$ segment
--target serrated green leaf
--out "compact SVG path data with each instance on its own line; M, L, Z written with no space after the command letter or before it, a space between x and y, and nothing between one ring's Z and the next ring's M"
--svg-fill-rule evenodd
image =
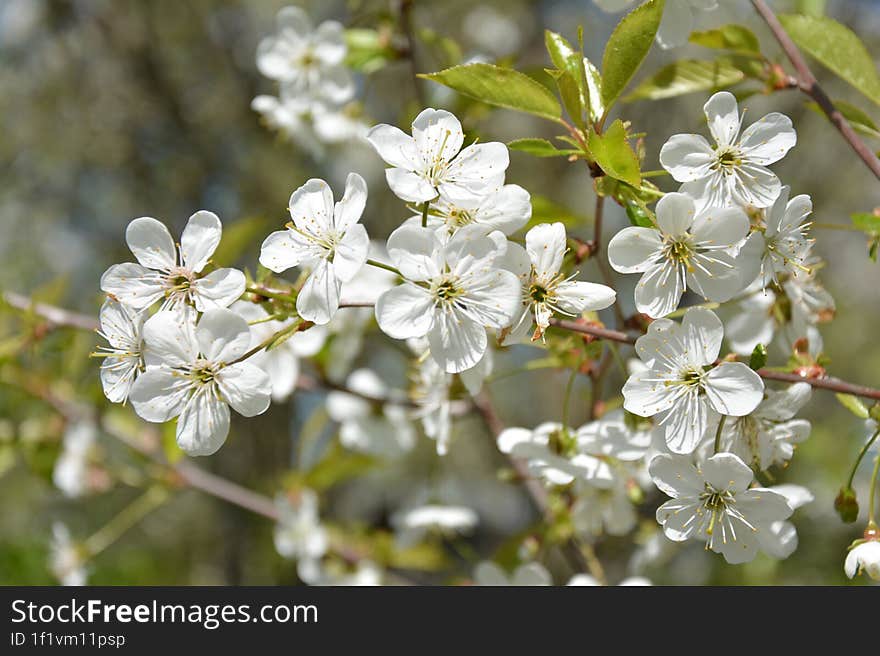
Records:
M665 0L649 0L624 17L610 36L603 55L602 74L602 99L605 107L610 107L622 93L641 65L650 50L661 21Z
M507 144L510 150L524 152L539 157L549 157L568 156L574 154L580 154L580 151L572 149L559 150L552 143L547 140L539 138L524 138L512 141Z
M880 105L880 80L873 59L859 37L847 27L830 18L821 16L789 15L781 15L779 18L785 29L797 45L876 104Z
M847 120L856 132L874 138L880 139L880 130L872 119L865 111L854 105L845 101L835 100L833 104ZM826 116L816 102L809 102L806 106L812 111L820 115Z
M483 63L475 63L450 68L434 73L419 76L447 86L463 94L489 104L532 114L558 122L561 117L561 107L555 96L544 86L532 78L514 70Z
M694 32L689 37L690 42L710 49L729 50L745 54L760 55L760 49L759 40L752 31L742 25L728 24L716 29Z
M766 365L768 356L766 347L764 344L758 343L754 348L751 354L749 362L749 367L753 370L757 370L762 368Z
M836 393L835 396L840 403L856 416L862 419L868 419L870 415L867 408L860 399L850 394Z
M736 67L728 60L721 58L717 60L682 60L668 65L652 76L641 82L636 89L624 98L624 102L646 99L653 100L678 96L700 91L719 90L737 84L745 79L745 73Z
M638 158L627 140L626 128L622 122L618 119L601 135L593 131L588 134L588 146L592 155L597 163L607 175L636 187L641 184L641 176Z
M571 72L566 71L556 71L554 76L561 99L562 98L566 111L575 125L583 130L585 126L583 118L585 108L582 88L578 84Z

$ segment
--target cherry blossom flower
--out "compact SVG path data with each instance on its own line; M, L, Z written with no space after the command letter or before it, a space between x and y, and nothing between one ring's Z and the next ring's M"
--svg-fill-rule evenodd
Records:
M423 429L427 437L435 440L438 455L447 454L451 433L451 420L452 402L450 398L450 387L452 383L452 375L445 372L430 355L426 339L411 339L407 341L410 348L417 356L412 378L411 398L418 407L415 416L421 420Z
M261 368L270 376L272 390L271 395L273 402L282 402L288 399L296 388L300 370L300 359L316 355L322 348L327 336L327 329L322 326L313 326L307 330L296 332L270 351L262 350L249 357L248 362ZM273 320L265 309L258 304L246 301L238 301L228 308L248 322L251 334L249 349L254 348L282 330L291 326L295 319Z
M514 586L518 587L529 586L549 586L553 584L551 575L544 566L536 562L525 563L517 567L510 575L497 564L491 561L482 561L474 568L474 584L480 586Z
M753 273L744 273L745 279L760 276L762 280L772 279L775 283L779 281L779 273L794 276L808 274L809 270L805 265L814 241L805 235L810 224L803 223L812 210L812 202L808 195L803 194L789 200L790 188L783 185L779 196L772 206L764 212L764 225L751 233L740 250L737 260L745 270L751 266Z
M783 465L791 459L796 445L806 440L811 430L810 422L804 419L798 419L794 416L810 400L811 388L808 383L795 383L780 391L766 390L766 397L751 414L740 417L730 418L722 428L722 447L740 457L744 462L752 464L759 470L765 470L774 465Z
M651 433L650 426L638 425L634 422L628 423L624 411L617 409L609 412L597 420L586 424L578 429L576 435L578 443L586 452L599 456L609 457L626 462L637 462L643 459L651 446Z
M230 268L219 268L204 276L200 276L221 240L222 224L215 214L202 210L190 216L182 235L178 250L166 226L152 217L143 217L132 220L126 230L126 242L139 263L114 264L101 276L101 289L115 299L137 310L147 308L160 299L164 299L162 309L175 309L184 304L193 304L200 313L215 308L225 308L241 296L245 288L245 278L243 272Z
M53 574L63 586L86 586L88 571L85 565L86 559L83 547L73 542L68 526L60 522L54 522L52 526L53 535L50 544L49 566Z
M501 452L526 461L531 472L551 484L566 485L576 480L582 480L598 487L608 488L614 483L614 476L610 466L605 460L585 452L579 442L576 432L556 422L544 422L532 430L516 427L507 428L498 435L497 444Z
M478 226L468 226L460 230L447 241L443 235L444 229L435 230L414 226L400 226L388 239L389 256L405 279L404 283L384 293L378 300L375 310L377 320L382 331L396 340L427 336L432 356L447 373L457 373L475 366L485 354L488 343L486 327L500 329L510 324L519 307L519 281L513 273L496 267L496 260L500 252L497 243Z
M304 582L312 586L339 586L354 587L377 586L382 585L383 571L377 564L368 560L359 560L353 570L346 564L334 559L329 561L305 558L297 562L297 575Z
M597 311L608 307L614 303L617 293L608 286L594 283L573 280L576 274L566 277L560 272L567 247L566 230L562 223L540 224L532 228L526 235L526 248L510 242L502 259L502 265L517 275L521 283L523 308L512 325L510 334L504 341L519 341L530 331L532 323L529 316L533 316L537 327L532 338L537 339L542 337L554 312L573 317L588 311Z
M779 113L767 114L747 128L739 138L741 122L736 99L730 92L722 91L713 95L704 106L710 132L716 143L713 148L701 135L689 134L674 135L663 146L660 153L660 164L679 182L684 183L680 191L693 196L701 207L753 206L763 208L771 206L780 194L781 184L777 176L766 167L783 158L796 143L796 134L788 117Z
M792 509L783 495L766 488L748 488L753 480L753 471L734 454L718 452L699 465L695 465L690 457L664 454L656 456L649 465L649 471L657 487L672 498L657 509L657 519L669 539L678 542L693 539L705 541L708 549L723 555L728 563L739 564L752 560L759 549L772 552L777 549L777 537L771 529L772 524L786 520L792 513Z
M762 549L771 556L778 559L784 559L790 556L797 549L798 543L798 537L796 529L791 521L778 520L770 524L770 530L774 538L765 540L762 544ZM781 495L785 498L790 508L794 511L805 505L814 501L814 496L808 489L802 486L789 484L770 486L771 491Z
M395 512L391 517L391 523L396 532L396 540L401 547L411 546L421 541L427 534L434 533L446 537L472 533L479 521L477 513L470 508L462 506L427 504Z
M99 352L103 358L100 374L103 391L108 400L115 403L124 403L128 398L131 387L144 367L142 330L146 315L135 311L113 299L108 298L100 309L98 334L110 344L106 347L100 347Z
M485 195L473 198L460 204L453 203L441 198L431 204L427 219L427 226L433 228L445 226L451 234L465 225L477 224L485 227L487 232L497 230L508 236L512 234L527 224L532 214L531 198L529 192L516 184L507 184ZM416 215L407 220L408 225L421 225L422 215Z
M585 586L592 587L601 585L597 579L590 575L581 573L573 576L566 585L569 586ZM633 576L622 580L616 585L623 587L629 587L652 586L651 581L645 577Z
M845 560L844 570L848 578L852 579L858 574L865 574L875 581L880 581L880 540L876 537L859 542L850 549Z
M632 373L623 387L624 408L637 415L645 417L660 416L654 423L662 432L668 448L675 453L691 453L698 446L706 431L714 412L738 417L750 414L762 400L764 388L762 379L744 363L724 362L715 366L723 338L722 323L713 312L702 308L690 308L680 324L668 319L659 319L650 324L647 334L636 340L636 351L648 369Z
M579 483L576 487L577 498L571 510L572 523L575 531L586 539L592 540L604 533L615 536L625 535L635 528L639 519L628 491L628 482L635 479L635 471L628 477L624 465L613 468L613 482L609 487L603 488L590 484Z
M279 494L276 498L276 507L278 511L278 520L274 530L274 542L276 550L280 555L286 558L304 560L313 560L321 558L328 549L328 537L326 531L320 523L318 507L318 498L315 492L305 487L294 494Z
M685 290L689 288L710 301L722 302L730 299L751 281L743 281L732 250L748 234L749 222L744 212L737 208L707 208L697 212L693 199L682 193L669 193L656 204L657 229L633 226L625 228L614 236L608 246L608 255L611 266L621 273L643 273L635 291L635 303L638 310L653 317L663 317L676 309Z
M252 338L245 320L227 308L204 312L197 326L194 311L177 312L159 311L144 324L144 338L147 345L147 370L137 380L131 391L130 399L138 415L149 422L165 422L177 417L176 438L181 449L191 455L211 455L224 444L229 430L230 405L240 414L250 417L260 414L269 407L271 384L268 374L251 362L237 362L247 351Z
M354 83L350 73L343 63L347 51L343 27L338 21L327 21L314 28L308 15L299 7L290 6L279 10L276 19L276 34L262 39L257 50L257 66L261 73L270 79L279 80L288 94L340 104L350 100L354 93Z
M69 426L64 433L61 453L55 463L52 477L54 485L66 496L70 498L76 498L81 496L89 489L89 456L97 437L97 427L89 421L79 421Z
M312 179L295 191L290 198L289 209L293 221L284 230L271 233L263 242L259 263L278 274L292 267L302 266L312 270L297 297L296 306L301 317L320 325L328 323L338 309L342 284L353 279L366 262L369 245L369 239L365 228L359 223L367 198L367 187L362 177L352 172L348 177L343 198L334 205L332 190L324 180Z
M374 372L367 369L360 369L351 373L346 382L346 388L374 399L390 399L387 403L373 403L360 396L341 391L331 391L327 397L327 412L332 420L340 423L340 441L346 448L384 458L398 458L412 449L415 443L415 432L409 419L407 409L400 403L406 400L405 394L392 394L380 377Z
M496 142L473 144L462 149L464 134L459 120L447 111L428 108L422 111L412 123L412 136L407 135L398 128L387 124L377 125L368 132L367 138L382 159L393 168L386 169L386 179L393 192L404 201L420 203L433 200L439 196L450 203L465 207L481 199L502 186L510 158L506 145Z

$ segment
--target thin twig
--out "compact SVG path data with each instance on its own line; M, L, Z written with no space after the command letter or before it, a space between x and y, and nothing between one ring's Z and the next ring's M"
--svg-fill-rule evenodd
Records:
M767 24L771 31L795 69L797 76L794 80L798 89L814 100L864 163L879 180L880 178L880 161L874 153L859 137L819 84L798 48L786 32L774 13L764 0L752 0L752 4Z

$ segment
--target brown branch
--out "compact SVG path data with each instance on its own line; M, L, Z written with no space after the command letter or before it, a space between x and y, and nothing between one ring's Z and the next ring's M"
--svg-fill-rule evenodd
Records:
M767 24L793 66L797 75L795 79L796 85L802 92L814 100L855 152L876 177L880 180L880 161L874 153L859 137L819 84L798 48L786 32L774 13L764 0L752 0L752 4Z
M98 329L98 322L94 317L74 312L54 306L34 301L29 297L13 292L3 292L2 299L11 307L26 312L31 312L45 320L54 327L70 327L78 329L91 331Z

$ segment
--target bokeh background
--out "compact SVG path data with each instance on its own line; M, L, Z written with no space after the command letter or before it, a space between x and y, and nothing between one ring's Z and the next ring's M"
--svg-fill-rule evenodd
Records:
M340 190L349 171L362 173L372 192L364 221L372 237L385 237L407 214L384 184L382 163L367 146L356 143L333 147L318 161L263 126L249 104L254 95L272 92L272 84L257 73L253 57L259 39L273 30L274 14L286 2L271 0L0 0L0 287L95 316L100 305L99 276L109 265L129 259L123 232L130 219L146 215L161 219L177 235L190 213L203 208L216 212L224 222L224 242L217 261L254 269L263 236L283 223L289 193L310 177L321 177ZM52 522L62 518L76 535L90 535L139 493L121 474L104 493L69 502L51 484L51 472L65 425L59 417L25 390L26 381L50 381L71 395L101 406L96 361L87 358L98 338L76 330L42 334L7 307L0 320L0 584L53 584L47 561ZM281 584L297 582L295 565L275 554L270 522L193 491L180 491L89 565L91 584ZM762 556L746 566L729 567L694 543L648 574L656 583L723 584L838 584L846 581L841 569L846 547L859 530L838 520L831 504L865 435L866 427L828 394L816 393L803 414L814 422L813 433L777 481L807 485L817 500L796 514L801 547L781 563ZM325 512L339 522L381 526L402 502L427 496L474 507L480 513L481 527L459 552L450 554L453 574L466 576L473 552L485 556L533 520L523 492L496 476L502 462L479 420L467 416L458 421L450 456L439 460L427 439L402 463L367 472L331 490L324 500ZM542 31L548 27L575 41L577 25L583 25L586 54L596 62L618 17L602 13L589 0L415 2L412 18L418 34L447 36L459 45L462 57L500 58L536 75L547 62ZM798 193L811 194L817 222L848 224L850 214L880 206L880 186L823 117L808 110L797 91L748 98L751 121L774 109L793 117L800 143L774 170ZM817 230L818 252L830 262L821 276L837 302L837 319L822 327L832 374L869 385L880 385L877 323L880 318L880 266L869 260L864 236L854 232ZM250 421L235 423L226 447L198 464L270 495L332 435L333 427L316 419L322 395L298 392L294 400ZM584 218L575 235L590 236L594 196L583 167L513 153L508 179ZM500 378L490 386L506 424L531 426L556 417L567 372L536 371ZM656 153L670 134L701 130L703 93L675 99L624 105L620 114L646 135L647 169L659 168ZM406 124L419 108L408 62L402 60L359 80L359 97L372 121ZM511 112L470 106L461 115L470 134L501 141L554 134L545 122ZM396 6L386 1L321 1L301 3L317 21L334 17L349 26L393 25ZM879 53L880 3L830 0L825 11L857 31L876 57ZM700 16L702 28L738 21L759 34L764 52L783 61L772 38L744 0ZM405 387L403 355L375 334L359 363L377 367L394 386ZM613 581L623 577L632 552L631 540L604 541L597 550ZM709 54L693 45L667 52L654 48L641 74L648 75L672 59ZM418 47L418 70L429 72L444 65L442 53L425 42ZM455 108L459 99L439 86L425 82L422 91L433 106ZM815 66L832 98L869 103ZM540 353L527 347L503 353L495 370L506 371ZM606 239L628 222L617 206L609 208ZM586 419L587 385L577 386L573 420ZM631 304L631 280L622 280L620 299ZM856 487L864 499L868 473L861 472ZM793 2L772 2L779 13L791 9ZM596 280L597 273L586 265L582 276ZM647 532L654 523L649 509L644 519ZM102 439L102 449L125 450Z

